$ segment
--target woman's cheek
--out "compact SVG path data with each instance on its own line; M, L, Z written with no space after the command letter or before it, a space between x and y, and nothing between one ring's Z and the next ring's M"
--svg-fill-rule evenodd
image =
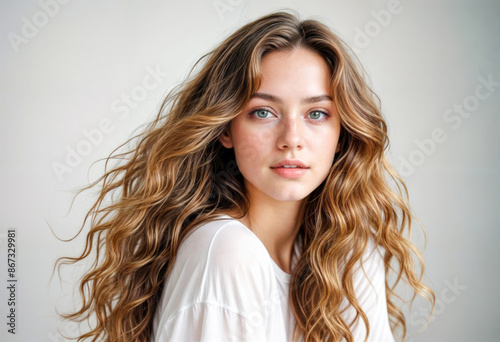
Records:
M251 160L256 160L262 158L262 157L270 147L272 143L271 138L272 136L268 129L260 130L256 132L247 131L245 134L241 134L235 147L236 152L243 158Z

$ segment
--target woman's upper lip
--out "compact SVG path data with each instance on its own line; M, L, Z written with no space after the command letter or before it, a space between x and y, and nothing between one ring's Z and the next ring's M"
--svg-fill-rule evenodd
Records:
M270 167L272 168L276 168L280 167L284 165L297 165L297 167L302 168L309 168L306 164L299 160L295 159L284 159L286 160L282 160L276 164Z

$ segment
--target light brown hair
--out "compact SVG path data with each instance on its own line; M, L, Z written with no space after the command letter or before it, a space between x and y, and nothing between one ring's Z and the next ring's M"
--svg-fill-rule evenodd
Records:
M325 25L316 20L299 20L296 15L282 11L266 15L241 27L211 51L198 60L186 81L168 94L156 118L144 131L127 142L138 142L127 152L109 156L107 160L118 159L123 164L106 171L98 180L80 191L102 184L98 198L85 217L92 220L84 251L77 257L62 258L59 262L71 264L91 257L94 262L82 279L80 289L83 302L79 310L63 317L75 320L97 319L90 331L80 336L79 340L104 338L108 341L148 341L152 333L152 324L166 276L172 267L180 244L194 227L216 218L220 213L235 212L242 218L247 212L249 204L232 150L225 149L217 139L228 127L232 119L239 115L261 83L260 64L264 55L273 51L288 50L300 47L314 51L323 57L331 70L331 94L341 121L340 148L328 177L308 198L300 231L304 248L292 273L290 288L291 307L297 321L294 338L303 333L306 341L353 341L349 322L344 321L339 310L344 296L356 310L369 331L369 321L356 300L352 278L355 265L360 261L370 237L385 251L387 305L393 331L399 326L406 336L405 317L395 301L395 286L403 279L416 294L424 295L434 306L434 293L422 281L424 267L421 253L405 236L411 230L412 218L405 185L386 159L385 152L388 146L387 126L381 114L378 98L367 84L347 45ZM393 270L397 280L389 284L388 275ZM104 201L110 194L119 195L109 204Z

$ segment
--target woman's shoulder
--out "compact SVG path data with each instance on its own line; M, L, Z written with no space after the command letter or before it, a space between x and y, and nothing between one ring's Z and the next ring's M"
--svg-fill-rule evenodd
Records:
M278 310L276 306L268 307L277 291L270 257L265 247L254 233L237 220L225 216L204 223L196 227L181 244L172 269L166 280L162 299L158 308L158 314L155 318L155 327L168 336L174 331L178 333L188 325L196 325L199 321L210 325L206 330L222 334L222 330L231 331L249 322L255 315Z
M261 299L268 296L272 290L273 270L269 255L265 247L255 234L238 221L230 217L222 217L202 224L196 227L180 246L174 265L166 285L166 291L175 297L183 297L185 306L189 302L210 302L232 306L242 304L231 302L230 298L238 298L244 294L252 298Z
M223 278L224 282L233 281L237 280L241 283L254 280L261 281L262 285L266 285L269 281L269 277L273 275L273 271L270 256L260 239L248 228L238 221L228 216L221 216L218 220L212 221L198 228L193 235L193 241L199 242L199 246L202 251L199 261L206 262L205 270L207 277L216 278Z
M227 215L220 215L217 219L211 220L196 227L192 231L181 245L178 257L198 257L205 260L219 264L229 262L239 262L244 261L249 258L256 258L259 260L270 258L267 250L260 240L252 231L237 220Z

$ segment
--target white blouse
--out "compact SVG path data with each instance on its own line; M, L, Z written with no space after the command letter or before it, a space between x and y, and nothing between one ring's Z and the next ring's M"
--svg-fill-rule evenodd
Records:
M260 342L284 342L291 341L295 319L292 313L288 298L290 279L291 275L285 272L275 263L258 237L248 228L238 221L226 215L222 215L219 219L204 224L196 228L180 246L174 265L166 280L161 299L154 320L152 342L231 341ZM357 299L370 321L370 335L368 341L375 342L395 342L389 327L386 303L384 263L380 253L370 253L375 250L373 241L371 241L363 265L366 275L359 269L353 278ZM360 318L351 329L355 342L364 341L366 330L363 322ZM297 240L294 249L291 267L295 267L301 248L301 241ZM355 310L350 306L343 317L348 323L354 318ZM344 306L349 304L344 298Z

